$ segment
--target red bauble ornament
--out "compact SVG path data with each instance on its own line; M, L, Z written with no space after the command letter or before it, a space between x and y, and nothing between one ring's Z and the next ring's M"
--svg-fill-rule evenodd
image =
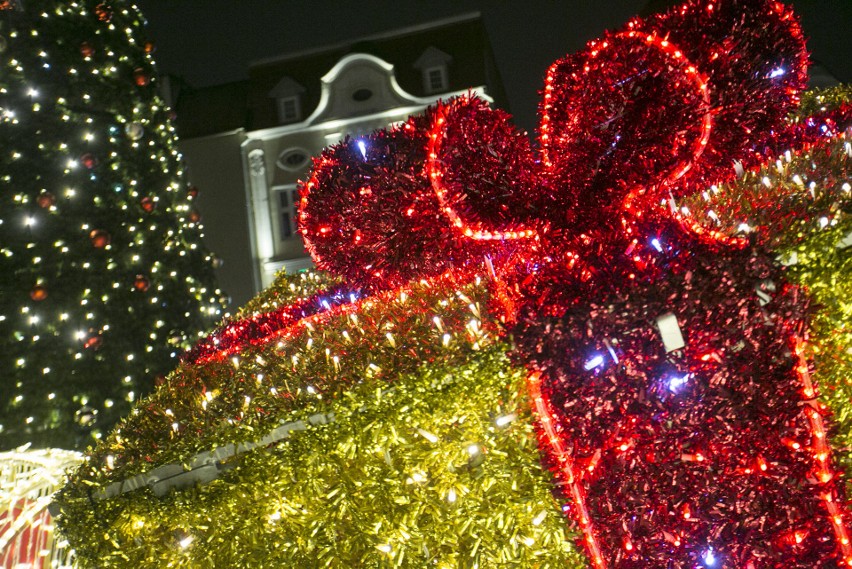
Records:
M201 217L200 213L196 210L194 210L194 209L190 211L189 216L189 221L193 223L197 223L200 221Z
M42 301L46 299L48 295L47 289L41 285L36 285L31 289L30 293L30 297L35 301Z
M100 348L103 342L103 338L99 335L95 335L88 338L84 344L84 349L92 349L96 350Z
M136 276L134 283L134 288L138 291L142 292L146 292L150 287L150 283L148 279L145 275L140 274Z
M147 41L144 45L144 49L146 53L151 54L155 52L156 50L156 45L151 41Z
M111 236L107 231L99 229L95 229L90 232L89 236L93 246L97 248L102 249L109 245L111 241Z
M91 43L87 42L82 42L80 46L80 50L81 54L84 58L91 58L94 54L94 48Z
M42 208L47 209L54 205L56 200L54 195L49 192L42 192L36 199L37 204Z
M199 194L199 190L197 186L191 185L188 189L187 193L190 198L195 199Z
M140 68L136 68L134 71L134 81L137 86L142 87L147 86L150 82L150 75L144 69Z
M80 161L86 169L92 169L96 167L98 163L97 158L91 153L86 153L81 156Z
M143 197L140 201L140 205L144 211L150 213L155 209L155 204L154 200L150 197Z
M95 13L99 20L103 22L108 22L112 19L113 12L111 7L105 3L103 3L98 5L95 9Z

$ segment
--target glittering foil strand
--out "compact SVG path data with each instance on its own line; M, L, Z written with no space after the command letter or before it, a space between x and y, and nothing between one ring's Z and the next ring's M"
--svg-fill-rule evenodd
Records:
M800 407L803 378L795 373L777 327L803 320L804 305L785 298L786 282L771 253L759 247L735 247L716 239L699 239L659 205L661 196L645 192L627 224L621 223L624 191L638 186L656 189L700 139L704 105L683 73L654 47L620 50L572 92L559 80L544 92L554 128L575 108L596 119L582 126L593 144L551 151L548 166L558 174L544 181L536 170L519 168L510 188L532 193L548 233L541 235L543 254L500 257L494 267L511 310L533 332L515 335L520 359L535 360L556 335L575 336L575 351L559 349L542 368L547 415L559 418L573 406L582 410L553 431L563 451L573 445L606 449L608 463L574 482L591 486L579 495L596 524L600 556L616 564L662 567L675 556L693 564L710 537L725 533L725 544L745 567L764 556L805 567L815 558L828 564L836 559L832 534L822 509L832 505L809 489L810 455L796 455L775 472L753 472L767 451L786 458L790 453L779 433L791 431L793 440L815 439L821 423ZM188 449L255 439L277 422L348 400L356 411L375 398L387 402L385 388L416 368L429 375L480 363L477 353L497 336L479 340L476 332L497 322L480 316L467 325L461 311L453 316L453 327L466 341L441 353L439 339L419 321L433 314L431 303L399 309L376 291L396 291L419 279L448 271L469 283L473 267L503 242L456 238L424 169L434 109L398 128L372 134L361 153L351 143L326 151L315 167L311 188L304 188L300 222L322 265L376 295L380 305L357 314L371 326L355 343L347 339L345 318L318 318L277 352L274 334L245 339L232 366L224 360L182 368L94 453L87 471L72 481L77 517L92 522L84 491L112 476L104 464L108 455L137 465L186 457ZM730 176L730 160L759 159L797 99L804 72L804 48L797 22L783 5L755 0L728 0L724 2L691 2L648 20L647 28L688 51L686 56L706 73L715 106L713 133L701 158L670 188L675 195L706 189L706 182ZM496 123L469 100L451 108L461 123L447 124L439 147L441 175L490 183L488 150L505 163L527 165L517 146L506 143L506 129L479 137ZM656 420L654 404L683 423L681 433L647 435L645 451L666 461L683 480L700 480L707 493L683 483L642 504L635 503L656 467L627 442L607 437L606 422L628 431L634 427L616 413ZM663 354L649 318L678 309L692 311L684 325L687 358ZM610 498L610 489L657 520L693 533L692 543L659 546L658 534L626 516ZM673 371L699 373L713 403L676 399L656 374L680 361L690 367ZM689 492L704 505L707 522L701 532L685 527L676 510L664 511ZM785 544L754 542L766 523L768 537L801 525L816 529L799 549L788 554ZM249 476L260 493L270 476L287 479L289 460L312 460L325 455L312 445L261 475L262 463ZM620 357L622 377L583 369L589 344ZM351 517L382 504L390 511L399 504L385 494L391 479L365 475L377 497ZM646 91L614 89L632 65L650 79ZM287 394L275 399L259 389L258 373L273 375ZM347 457L372 452L373 442L355 444L344 437ZM219 392L217 403L200 411L200 393L212 386ZM473 207L457 212L462 222L491 218ZM93 560L115 535L86 542ZM669 112L687 129L681 140L675 123L648 120ZM636 347L627 355L606 341L618 336ZM361 364L381 356L384 371L372 375ZM388 542L368 543L389 548L393 563L404 565L402 554ZM605 119L622 138L605 138L597 119ZM714 445L730 456L703 456L700 444ZM740 400L752 423L736 430ZM726 440L714 441L719 424L736 432ZM153 552L175 549L174 539L165 536ZM845 501L838 478L823 486ZM114 504L119 526L131 527L120 504ZM755 286L774 304L758 307ZM406 330L383 338L386 323ZM641 379L656 381L645 389L630 391ZM296 343L317 340L313 353ZM691 428L690 417L704 419L703 428ZM309 385L324 399L304 397ZM350 469L333 466L335 476L345 476ZM577 92L597 89L595 96L584 99ZM331 534L330 542L358 546ZM573 446L569 459L586 460ZM291 540L313 538L308 529ZM286 362L290 355L302 357L301 364ZM310 531L325 531L315 518ZM625 109L639 113L621 121ZM319 501L336 499L330 489ZM722 369L726 356L737 364ZM133 534L123 544L134 548ZM685 448L672 458L664 453ZM453 154L471 153L466 161Z
M376 336L360 337L346 318L316 326L316 353L326 347L340 354L335 338L349 332L347 358L375 362L388 373L363 373L337 395L323 386L322 376L333 376L331 363L323 368L309 366L298 374L309 376L318 393L295 412L297 417L320 411L335 414L335 423L299 432L274 447L258 449L232 462L215 482L155 499L145 490L91 506L85 490L99 480L87 472L106 469L103 452L121 453L122 442L110 439L73 480L62 498L63 524L82 558L103 568L123 568L129 564L190 566L221 565L243 568L278 565L283 561L301 567L419 568L437 561L450 565L509 566L580 569L586 563L573 545L538 459L522 369L510 365L505 354L509 347L488 334L467 338L474 305L484 304L484 286L473 283L462 287L438 287L413 291L408 299L378 300L358 316L361 326L376 321ZM297 374L281 364L290 354L277 355L276 341L269 341L262 350L246 344L237 374L223 383L236 392L231 409L239 411L248 378L254 384L254 371L263 371L272 385L298 384ZM430 326L406 326L407 334L397 334L396 348L388 350L381 337L387 325L421 312ZM191 386L171 380L158 391L174 391L173 401L198 399ZM208 438L209 444L224 444L241 439L235 425L225 439ZM222 364L194 367L209 376L224 376ZM176 445L155 428L146 434L160 444ZM414 367L399 365L398 353L417 363ZM246 416L256 438L263 426ZM422 347L437 343L440 349L427 352ZM175 419L183 420L181 410L174 406ZM286 277L273 286L286 289ZM452 334L452 341L442 341L442 334Z
M394 375L433 357L458 342L479 346L488 345L496 336L495 324L483 313L488 296L480 278L474 277L461 285L451 279L422 280L397 291L390 291L308 317L265 337L264 342L246 340L240 353L228 359L214 359L202 365L181 364L154 395L138 404L145 411L128 417L101 445L91 461L102 468L93 473L99 483L112 477L132 475L170 461L184 461L195 454L232 441L255 440L258 432L264 433L278 426L279 420L312 405L315 395L337 397L365 375L387 377L390 382ZM407 343L404 334L431 335L429 342ZM387 366L375 367L372 358L383 357ZM285 287L289 279L280 279L277 288ZM430 314L444 314L435 320ZM371 346L367 352L358 346Z
M776 250L783 255L789 255L792 247L828 229L819 220L836 222L848 215L850 194L843 184L851 184L849 172L852 167L852 145L847 136L828 128L826 134L813 138L803 135L801 144L792 145L772 155L773 161L764 161L759 168L743 172L741 177L711 187L682 199L674 213L697 234L707 233L718 236L721 242L741 244L755 238ZM821 130L822 122L814 122L815 130Z
M588 52L590 57L594 58L606 51L625 47L617 40L624 40L628 43L643 44L664 54L672 63L671 68L679 71L687 81L692 83L704 106L703 116L699 118L701 126L700 131L693 144L691 155L675 165L665 179L665 184L673 184L688 172L704 153L712 132L713 118L712 103L708 87L708 80L696 65L684 56L684 51L664 37L659 37L654 31L648 32L635 29L613 35L611 40L601 42L600 46ZM550 136L545 125L549 125L551 118L549 112L551 105L546 103L543 107L541 140L542 144L542 159L546 168L553 165L548 152ZM636 198L647 191L647 187L633 189L625 199L625 207L629 209ZM555 74L552 67L548 72L546 81L545 94L552 93Z

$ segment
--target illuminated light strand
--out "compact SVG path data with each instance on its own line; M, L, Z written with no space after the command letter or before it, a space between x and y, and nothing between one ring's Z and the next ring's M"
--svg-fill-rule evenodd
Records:
M676 68L681 69L686 77L691 80L700 96L706 110L701 120L701 130L693 145L691 156L681 161L665 178L660 187L671 186L686 174L700 158L706 149L712 133L713 127L712 103L708 88L708 79L683 55L683 51L666 39L660 37L653 33L643 36L641 32L631 30L617 35L617 37L643 41L646 45L654 47L674 62ZM689 231L703 237L718 241L737 247L747 246L747 241L737 237L729 237L718 231L706 229L699 224L682 216L679 212L673 211L674 218ZM648 186L639 186L630 191L624 199L623 206L629 213L634 210L634 203L637 198L647 194ZM622 218L625 226L629 224L628 219Z
M365 347L365 343L374 354L365 361L370 362L366 367L371 373L378 372L380 368L372 364L371 360L377 352L386 354L399 352L409 359L413 349L398 350L392 341L386 342L395 348L388 351L374 350L376 341L383 342L387 335L385 326L371 330L366 334L357 324L358 318L352 319L356 310L363 308L366 312L365 322L375 321L374 317L381 318L386 307L407 305L407 309L396 313L406 319L404 324L411 324L416 327L420 324L426 324L417 316L429 313L440 313L445 309L452 311L452 321L448 312L444 314L443 324L453 322L458 333L466 329L469 341L461 343L468 345L473 341L474 350L478 350L489 345L496 336L490 332L490 322L479 322L480 314L479 301L473 301L469 294L475 298L486 289L480 287L481 279L475 276L465 282L465 286L461 288L453 280L448 280L446 284L441 284L437 278L419 281L419 287L395 295L393 291L365 299L356 305L355 303L341 307L334 312L338 315L348 315L359 331L357 340L350 336L345 329L333 344L338 353L352 355L355 346ZM333 329L341 322L329 321L331 314L323 313L302 320L294 325L275 334L261 346L261 350L272 351L270 355L276 359L283 354L284 342L307 338L307 346L292 345L287 346L289 352L301 356L306 356L311 350L311 345L317 346L311 334L316 331ZM348 372L342 376L333 373L329 375L322 373L315 375L306 375L302 372L294 370L295 377L300 377L309 384L291 386L292 379L288 381L287 375L275 386L267 391L276 399L294 400L294 394L304 389L310 394L325 393L326 389L338 389L351 384L351 380L363 373L363 368L359 368L353 375L352 359L348 358ZM159 400L157 407L162 411L156 414L167 416L162 423L158 422L158 428L166 428L170 424L173 431L177 432L174 421L181 417L187 417L189 424L198 417L192 414L198 412L198 405L185 405L183 398L179 400ZM181 431L180 437L185 441L190 440L190 446L183 448L193 454L211 442L204 434L207 430L203 427L199 431L192 427ZM443 353L455 336L450 334L451 330L443 329L443 338L432 338L432 342L422 346L426 353L422 356L431 360L437 354ZM123 455L120 459L122 467L134 463L147 467L151 461L149 457L158 453L155 449L141 449L137 447L130 452L132 456ZM201 391L205 396L200 398L202 402L201 408L207 413L207 403L219 396L215 392L222 390L229 390L229 379L217 381L210 385L201 385ZM189 370L179 368L172 378L165 394L169 396L172 389L185 389L197 375ZM325 351L325 371L330 369L331 361L335 361L334 366L335 372L339 372L337 356L330 358L328 346ZM216 365L206 369L196 365L195 372L214 378L217 371ZM246 362L254 361L264 367L269 363L265 357L247 357ZM427 312L411 311L412 306L409 298L427 299L418 301L418 306ZM458 318L458 311L471 312L477 319L472 326L469 316ZM111 468L106 471L107 476L114 476L119 473L128 474L126 469L115 470ZM191 441L197 436L201 437L197 440L204 443L201 448ZM431 329L432 325L437 326L434 318L430 318L426 328ZM465 290L467 286L476 283L477 291ZM243 420L242 413L244 405L236 412L239 416L239 422ZM233 358L234 367L240 367L240 358ZM244 401L243 393L239 393L236 401ZM321 355L322 351L315 348L314 353L320 354L318 361L322 359ZM274 288L267 291L267 295L275 295ZM259 386L262 380L259 373L256 380ZM181 408L173 411L169 403ZM102 464L105 457L101 456L97 463ZM249 347L253 343L247 341L244 347ZM243 356L254 356L259 354L247 353ZM176 439L170 435L172 445ZM115 449L122 454L128 451ZM257 412L265 413L258 407ZM246 406L250 400L245 399ZM176 458L172 454L171 461ZM280 279L286 283L286 278ZM206 389L212 389L213 394ZM341 336L345 339L342 343ZM164 394L162 389L159 394ZM229 420L230 425L235 425Z
M430 132L427 139L427 156L425 170L436 195L442 212L449 218L452 227L466 237L477 241L504 240L519 240L539 237L534 229L521 226L504 231L491 230L484 227L482 223L465 222L451 205L449 196L450 192L443 183L444 173L439 159L449 114L458 108L471 103L473 99L469 96L464 96L445 103L439 103L437 107Z
M672 183L680 178L690 170L693 164L703 153L709 141L713 123L710 97L707 77L703 76L695 65L684 56L683 51L666 39L659 37L654 31L648 34L633 29L613 35L614 38L638 41L655 48L674 61L676 67L683 70L683 74L694 83L707 110L702 118L701 131L695 142L691 157L680 162L666 178L668 183ZM553 166L550 154L552 117L550 113L554 89L553 83L563 62L558 60L548 70L546 76L540 130L541 152L542 162L547 170ZM595 48L589 53L593 59L602 51L613 46L606 40L597 45L594 41L589 46ZM633 191L642 193L644 188ZM590 71L587 65L585 72ZM625 202L632 201L632 197Z
M533 402L551 454L555 457L560 473L565 479L570 488L574 506L578 514L578 522L585 536L584 543L596 569L606 569L607 567L602 555L587 508L585 496L581 482L575 474L573 460L569 452L565 448L555 426L557 420L549 402L541 389L541 372L535 370L526 378L531 398Z
M181 361L192 364L211 361L207 358L219 359L240 352L247 337L258 337L264 328L270 333L287 326L302 318L327 310L340 303L335 298L349 296L343 294L346 288L342 286L337 286L325 291L318 292L308 298L288 304L274 311L256 315L230 323L207 337L181 356ZM322 302L328 298L332 302Z
M305 230L309 221L308 211L309 197L313 189L319 185L318 174L321 170L321 166L327 165L331 161L322 158L319 162L315 163L312 169L310 178L301 186L301 190L299 204L299 214L300 230L306 250L317 265L322 266L322 260L316 247L311 238L308 231Z
M827 433L820 411L813 407L808 407L805 412L807 416L809 428L812 436L812 447L815 452L813 456L816 466L816 474L819 481L824 484L834 479L838 475L830 469L831 449L827 441ZM832 528L843 557L843 562L848 566L852 567L852 547L847 526L850 518L850 514L845 504L839 505L829 491L820 497L824 503L829 514ZM794 340L794 350L797 360L796 371L803 386L802 393L804 403L811 405L820 405L815 402L817 394L810 375L806 353L806 341L799 335L795 335Z
M261 345L276 339L280 340L292 338L307 327L327 322L338 316L359 312L363 306L379 302L391 302L402 295L411 294L414 285L405 285L397 288L383 291L375 295L333 305L322 311L303 316L289 315L289 304L276 311L263 316L264 321L269 324L270 329L264 331L261 326L253 328L259 333L251 337L239 336L223 348L214 351L215 344L211 341L205 343L205 349L200 355L191 357L190 363L200 365L223 360L243 350L247 345ZM446 283L459 282L460 275L450 270L440 275L420 280L415 284L429 288ZM224 331L237 330L247 322L253 322L254 317L230 324ZM282 322L275 323L277 313L282 313ZM316 293L315 297L327 296L328 292Z
M15 190L2 212L4 230L22 233L0 246L7 270L20 275L16 287L6 287L0 314L5 341L0 343L11 364L3 370L11 388L0 425L0 447L13 448L31 442L38 446L83 448L96 441L127 413L136 397L154 389L154 378L173 369L176 354L191 346L203 332L215 325L226 301L213 280L213 259L201 242L201 226L191 213L195 191L187 186L171 122L154 85L145 88L133 79L144 76L146 83L155 76L153 58L135 42L146 34L143 15L132 5L120 10L101 4L111 21L97 18L84 2L12 2L16 9L3 23L0 122L1 138L10 142L10 161L4 160L3 184ZM27 172L50 171L56 174L48 184Z
M773 134L765 150L752 156L754 163L749 170L755 176L769 161L787 153L794 153L799 156L809 153L830 141L840 141L848 138L846 131L852 124L852 104L845 103L830 111L820 112L804 117ZM734 234L732 228L721 230L711 228L692 215L685 215L679 211L673 211L672 215L692 232L698 235L706 235L715 241L736 247L748 246L748 239ZM768 237L762 233L766 230L762 225L752 228L763 238ZM723 184L734 183L730 179L718 181ZM800 195L807 197L808 193L801 190Z

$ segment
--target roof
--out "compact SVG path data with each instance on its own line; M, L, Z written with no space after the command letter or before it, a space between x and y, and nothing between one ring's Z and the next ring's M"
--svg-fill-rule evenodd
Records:
M279 56L256 62L249 67L247 80L193 90L187 89L181 92L176 108L178 132L182 138L193 138L241 128L251 131L278 126L274 99L269 96L284 79L304 87L301 104L303 117L308 116L319 103L321 92L321 78L345 56L354 53L369 53L394 65L397 81L402 89L418 97L430 96L424 90L422 71L414 65L425 54L438 49L452 58L448 62L448 92L463 90L471 86L486 85L489 93L502 108L506 108L506 99L483 22L478 12L365 37L358 40Z

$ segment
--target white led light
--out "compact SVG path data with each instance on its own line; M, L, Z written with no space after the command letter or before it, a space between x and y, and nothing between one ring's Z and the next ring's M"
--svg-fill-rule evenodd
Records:
M584 363L584 369L591 370L598 367L603 364L604 360L603 355L597 354L589 360Z

